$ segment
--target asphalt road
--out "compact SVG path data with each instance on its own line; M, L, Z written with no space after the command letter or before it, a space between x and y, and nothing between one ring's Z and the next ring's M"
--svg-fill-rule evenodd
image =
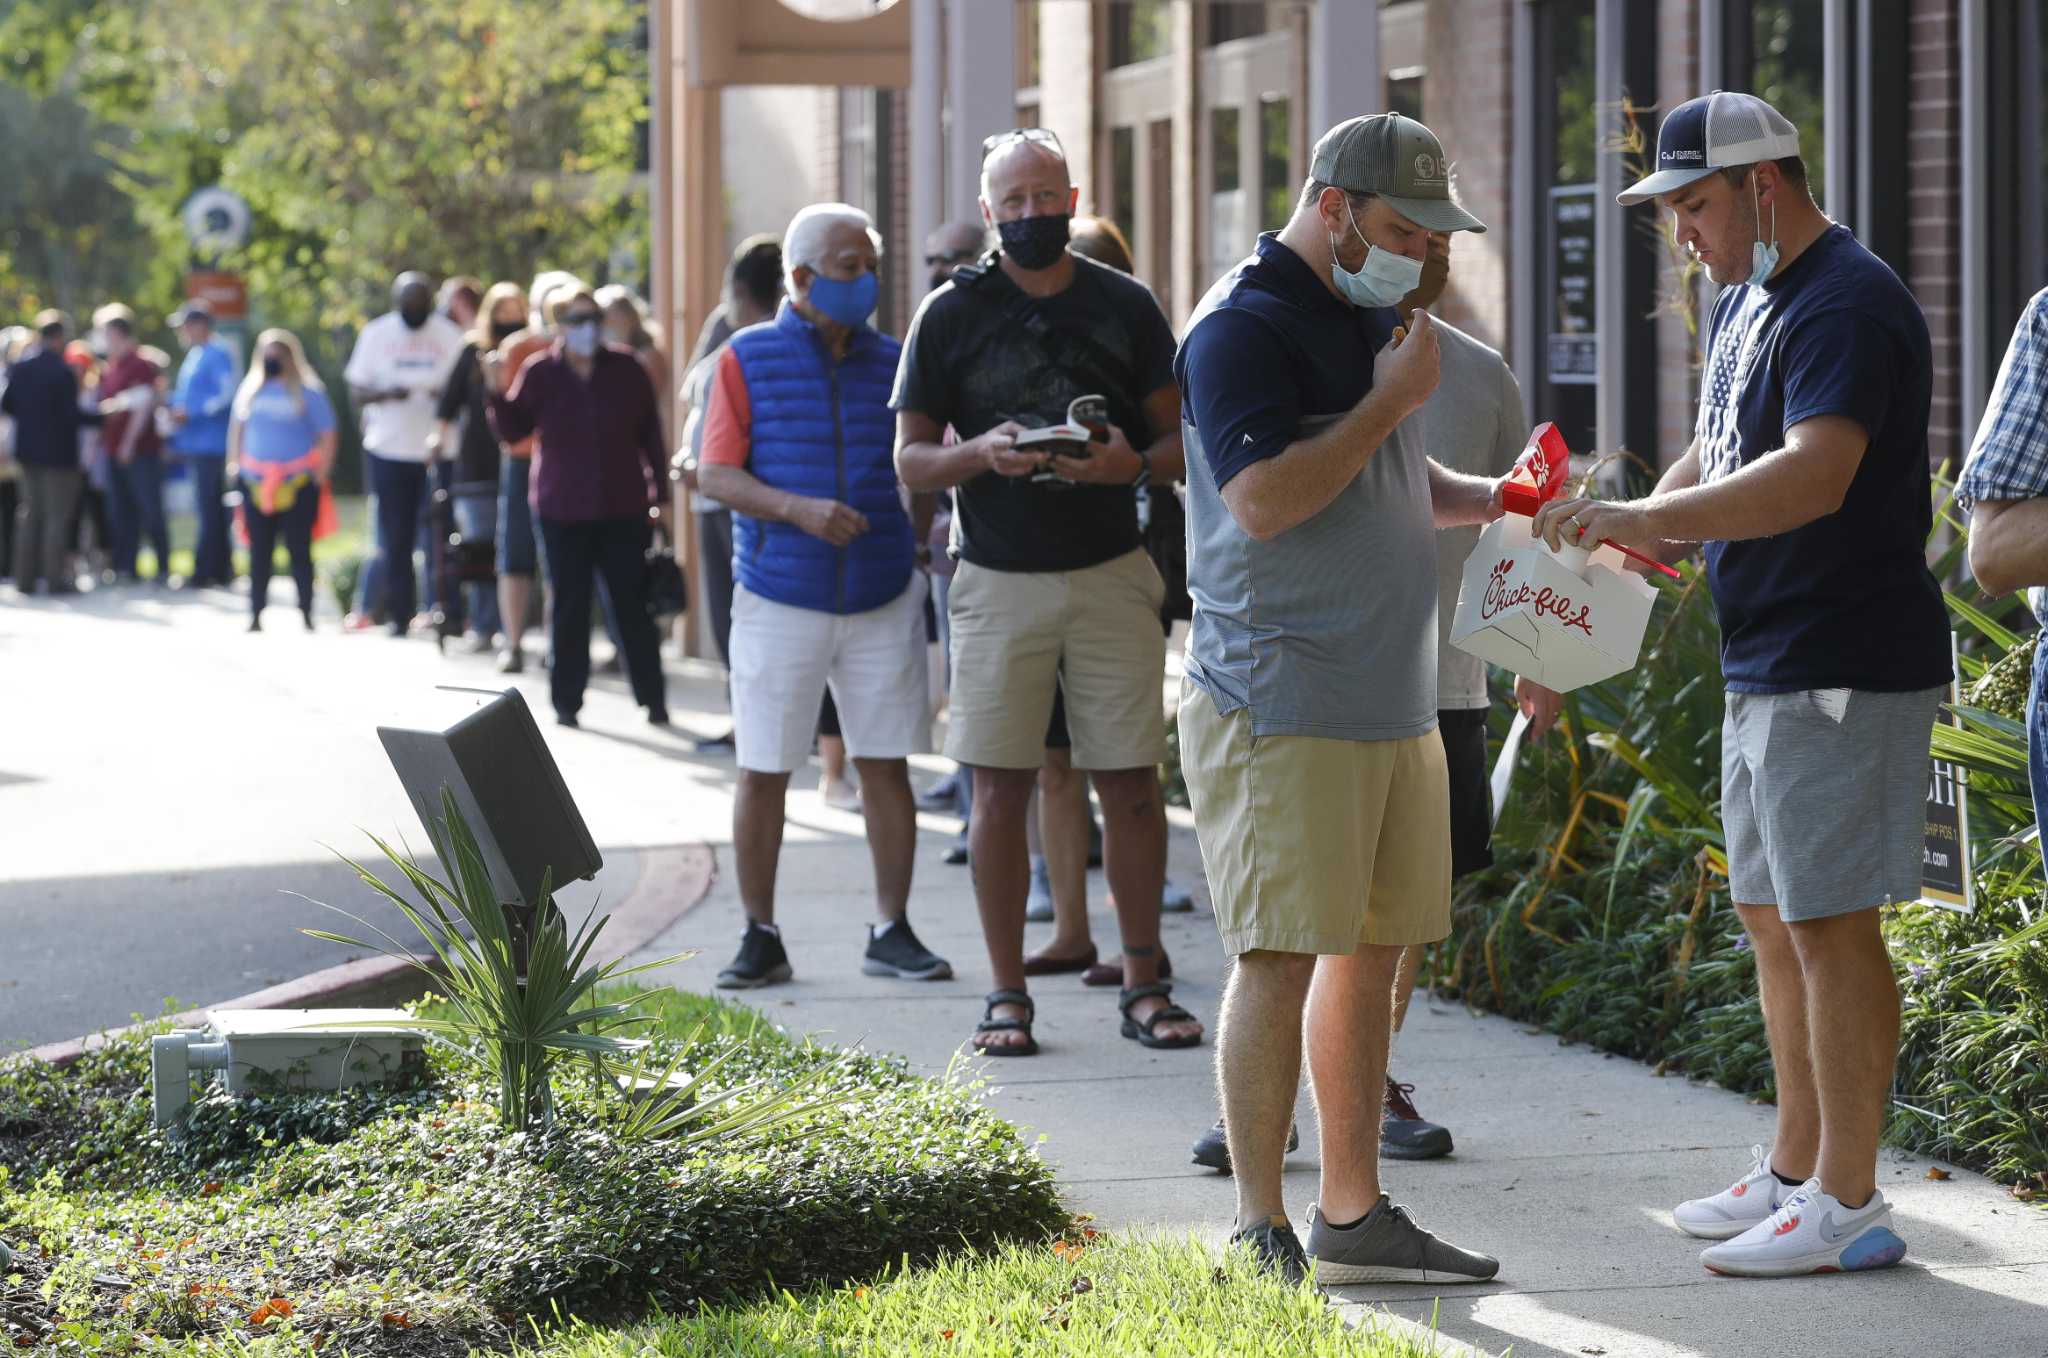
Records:
M334 856L337 850L374 867L373 833L426 850L425 837L374 734L377 725L443 726L480 699L435 691L438 684L500 686L488 657L438 654L429 639L343 634L327 612L317 633L304 634L279 580L265 634L246 635L243 598L218 591L194 596L133 587L59 601L0 592L0 1051L72 1037L164 1009L215 1004L360 954L299 933L305 926L356 932L351 922L292 893L352 910L404 937L402 919ZM595 681L579 732L558 731L550 722L545 673L534 663L520 682L608 864L596 881L562 893L572 915L634 886L637 847L724 838L729 814L720 762L695 757L686 738L650 730L618 680ZM707 673L683 665L673 684L679 716L701 689L716 706L718 689Z

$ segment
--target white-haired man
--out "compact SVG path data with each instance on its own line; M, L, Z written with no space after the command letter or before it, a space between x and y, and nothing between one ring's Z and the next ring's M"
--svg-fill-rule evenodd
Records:
M703 492L734 512L736 583L729 656L739 784L734 806L735 851L746 922L738 954L717 980L722 988L753 988L788 980L792 972L773 914L789 775L808 755L828 686L836 702L847 747L856 762L876 878L877 922L870 928L862 971L922 981L951 978L951 965L922 946L906 918L917 826L906 757L929 748L923 578L917 569L917 535L896 478L888 397L901 345L867 324L877 302L880 241L864 211L837 203L807 206L791 221L782 246L787 297L774 319L736 332L718 359L705 418L698 475ZM928 497L919 498L917 517L929 517Z

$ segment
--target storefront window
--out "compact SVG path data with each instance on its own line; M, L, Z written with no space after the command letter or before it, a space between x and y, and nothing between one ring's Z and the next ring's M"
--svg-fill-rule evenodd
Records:
M1212 0L1207 7L1207 43L1212 46L1225 42L1266 33L1273 27L1267 3L1236 0Z
M1991 7L1986 45L1987 66L1985 87L1973 96L1986 100L1991 135L1985 148L1986 293L1979 323L1992 372L2003 356L2013 328L2028 300L2048 283L2048 129L2048 0L2015 0L2011 5Z
M1550 10L1552 74L1555 102L1552 184L1590 183L1595 177L1595 160L1598 144L1595 110L1595 0L1553 0Z
M1109 66L1116 67L1130 65L1169 55L1172 50L1172 0L1129 0L1109 6Z
M1236 190L1241 183L1240 162L1240 133L1241 111L1237 106L1221 106L1211 109L1211 191L1222 193Z
M1277 229L1289 219L1297 186L1293 183L1291 147L1292 126L1290 100L1285 96L1267 96L1260 104L1262 229Z
M1539 301L1541 382L1533 408L1557 425L1575 452L1594 452L1599 341L1596 325L1595 180L1599 141L1595 110L1602 95L1595 89L1595 0L1553 0L1542 12L1543 48L1547 57L1546 84L1553 94L1547 145L1549 168L1541 201L1543 246L1540 262L1544 287Z
M1389 111L1424 122L1423 116L1423 87L1424 69L1419 67L1405 67L1389 72L1386 78L1387 103Z
M1136 183L1135 128L1121 125L1111 131L1111 216L1126 232L1134 229L1136 221Z
M1826 206L1823 78L1825 55L1824 0L1757 0L1751 6L1751 74L1746 87L1783 113L1798 129L1814 200Z

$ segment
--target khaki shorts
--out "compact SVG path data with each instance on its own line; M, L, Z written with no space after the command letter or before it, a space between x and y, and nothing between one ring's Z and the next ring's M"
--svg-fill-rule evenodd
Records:
M1147 554L1140 548L1099 566L1064 572L1004 572L961 562L948 594L953 671L945 755L964 765L1000 769L1037 769L1044 763L1047 732L1057 683L1063 686L1075 768L1113 770L1154 766L1166 756L1161 693L1165 664L1164 633L1159 619L1164 583Z
M1399 946L1440 941L1450 932L1451 849L1448 774L1439 732L1401 740L1359 741L1295 735L1253 736L1249 710L1220 714L1207 692L1184 681L1179 716L1181 758L1218 925L1226 951L1235 956L1253 950L1345 956L1362 944Z

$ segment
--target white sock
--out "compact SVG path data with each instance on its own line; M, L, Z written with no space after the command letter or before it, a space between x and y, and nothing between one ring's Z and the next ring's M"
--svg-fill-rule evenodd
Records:
M903 921L900 918L881 922L870 926L871 934L871 941L878 940Z
M779 927L776 923L749 921L747 925L743 930L742 937L744 938L748 929L759 928L769 933L773 936L779 938Z

